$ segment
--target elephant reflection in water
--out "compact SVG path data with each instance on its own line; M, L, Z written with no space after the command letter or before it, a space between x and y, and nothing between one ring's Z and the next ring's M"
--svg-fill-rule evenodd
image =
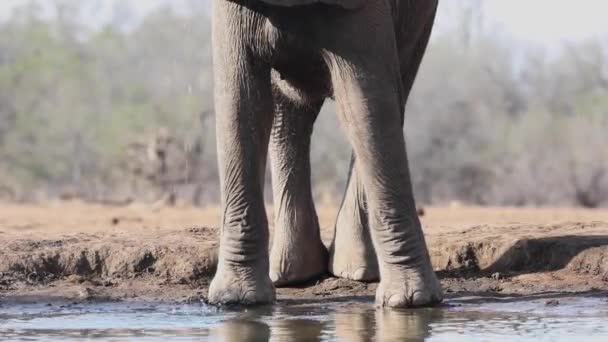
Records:
M435 309L423 309L407 311L390 310L384 309L376 312L376 319L377 341L423 341L431 335L431 324L440 320L443 318L443 311Z
M273 342L286 341L318 341L321 339L324 325L322 322L310 319L283 319L272 325L271 338L269 341Z
M345 309L335 313L333 318L335 329L335 335L338 341L358 342L369 341L423 341L431 335L431 324L443 319L443 311L434 309L400 310L379 309L381 310ZM233 320L225 322L211 332L211 336L214 340L226 342L256 341L320 341L323 337L324 328L329 328L332 324L311 319L287 319L274 320L271 327L259 321Z
M228 342L245 341L268 341L270 337L270 329L268 325L262 322L253 321L241 319L237 319L231 320L222 323L216 327L211 332L211 340L216 341Z
M230 342L263 341L279 342L280 341L318 341L321 339L323 330L323 323L312 319L282 319L273 322L271 327L264 323L259 321L241 319L226 321L212 331L211 336L214 341Z
M356 311L340 311L335 314L336 336L339 341L347 341L351 342L366 341L423 341L430 336L431 329L430 324L441 319L443 315L442 311L431 309L409 310L397 310L381 309L374 311L366 311L362 310Z
M354 310L343 310L335 313L334 318L336 333L336 335L340 341L359 342L369 341L373 340L376 328L375 325L375 318L374 311L352 309Z

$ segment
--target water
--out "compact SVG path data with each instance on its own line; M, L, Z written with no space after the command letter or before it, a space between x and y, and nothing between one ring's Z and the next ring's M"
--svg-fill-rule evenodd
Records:
M439 309L393 310L375 309L370 301L304 302L300 301L287 301L271 307L242 310L217 309L203 305L162 305L146 303L129 303L5 306L0 306L0 339L31 341L79 341L83 340L138 341L188 341L192 340L231 341L421 341L571 341L578 339L586 341L608 341L608 301L601 298L559 298L558 305L547 305L547 299L531 299L525 300L513 298L492 299L471 297L451 300Z

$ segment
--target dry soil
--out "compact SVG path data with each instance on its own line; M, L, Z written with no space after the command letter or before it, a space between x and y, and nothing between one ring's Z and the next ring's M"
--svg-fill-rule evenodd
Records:
M135 205L124 207L107 207L74 202L40 205L0 205L0 304L33 302L118 300L191 301L204 300L217 260L219 210L186 207L164 208ZM449 207L425 208L422 221L433 264L441 279L447 297L462 296L542 296L578 293L605 293L608 289L608 210L592 210L561 208L541 209L479 208L454 205ZM323 301L327 299L372 298L376 285L338 279L327 275L321 279L295 287L278 289L278 299L284 301L296 300ZM327 244L331 240L336 209L330 207L319 210L323 239Z

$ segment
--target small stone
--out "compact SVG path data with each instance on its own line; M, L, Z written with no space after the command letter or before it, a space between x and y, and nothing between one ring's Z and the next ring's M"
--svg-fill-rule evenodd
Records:
M35 282L40 278L37 272L32 272L27 275L27 280L32 281L30 282Z
M492 274L491 277L494 280L499 280L503 278L501 273L497 272L496 272Z
M80 299L88 300L89 299L94 296L94 291L91 289L87 287L81 289L78 294Z
M184 303L189 304L196 304L205 303L205 298L201 295L193 295L184 298Z
M73 275L68 276L66 279L69 283L75 284L79 284L83 283L85 279L82 276L73 274Z
M558 300L554 299L546 301L545 305L548 306L557 306L561 303Z
M501 292L504 290L499 286L491 286L490 288L489 286L489 291L495 292L499 293L497 292Z

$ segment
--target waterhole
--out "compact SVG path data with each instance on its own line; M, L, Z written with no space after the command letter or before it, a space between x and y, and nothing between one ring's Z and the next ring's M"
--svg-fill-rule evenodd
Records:
M348 300L327 302L284 301L274 306L254 309L218 309L201 304L178 305L151 303L64 304L0 305L0 339L32 341L79 341L83 340L140 341L191 341L403 341L577 341L608 341L608 300L600 296L580 297L549 296L542 298L481 298L471 297L448 300L442 307L431 309L399 310L376 309L370 300Z

